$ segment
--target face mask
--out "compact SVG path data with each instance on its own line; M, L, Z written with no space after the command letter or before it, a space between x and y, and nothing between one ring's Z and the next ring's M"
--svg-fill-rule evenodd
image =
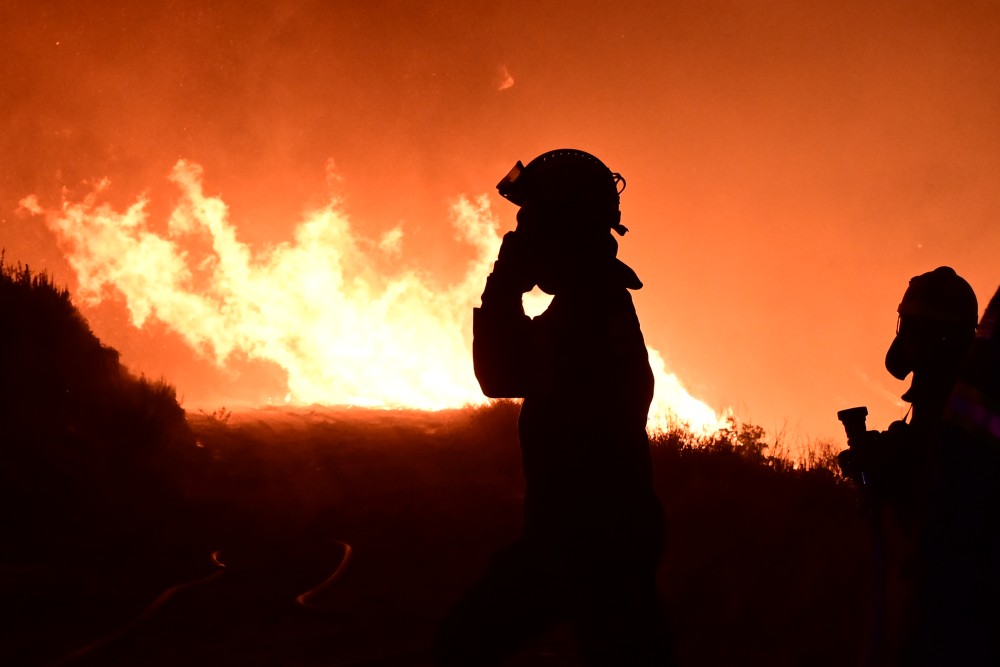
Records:
M906 378L909 373L917 371L928 372L934 375L941 373L948 374L953 366L956 370L963 359L971 338L956 333L954 325L910 316L900 316L897 323L896 336L886 354L885 366L891 375L901 380Z
M916 354L912 343L897 335L890 346L885 358L885 367L892 376L899 380L903 380L915 369L916 363Z

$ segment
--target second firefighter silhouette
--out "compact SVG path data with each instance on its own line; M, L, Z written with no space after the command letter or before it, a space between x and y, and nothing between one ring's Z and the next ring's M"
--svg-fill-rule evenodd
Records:
M943 266L911 279L898 308L897 332L885 356L885 367L895 378L902 380L912 375L911 385L901 398L911 404L912 419L893 422L885 432L868 431L849 441L851 448L841 453L840 462L845 475L863 484L876 502L888 504L907 532L914 530L913 521L920 521L913 515L920 504L921 484L926 476L926 468L933 463L928 457L930 444L939 436L948 399L973 343L978 316L978 302L972 287L950 267Z
M949 424L947 406L974 347L979 305L972 287L950 267L944 266L912 278L899 305L897 331L885 357L885 368L899 381L912 376L910 387L901 397L911 405L911 419L895 421L884 431L860 429L849 433L848 448L838 456L843 472L862 488L872 521L874 566L872 617L865 664L918 666L927 665L995 665L996 661L978 659L990 652L983 638L995 634L994 627L983 633L974 625L991 615L982 613L962 597L970 591L988 590L994 566L978 566L980 547L976 544L987 526L978 516L992 516L992 510L966 498L989 495L986 488L996 484L990 475L996 464L967 445ZM980 572L979 581L970 581L971 572Z
M519 207L516 230L506 234L474 319L474 368L485 395L500 398L523 398L518 427L525 480L523 537L496 555L483 578L449 615L438 634L438 653L443 665L493 665L521 649L558 622L570 621L579 647L590 665L669 665L670 651L655 588L655 573L663 545L663 514L653 491L646 420L653 393L653 375L629 290L642 287L635 273L616 257L618 244L611 231L624 235L618 199L625 180L587 152L564 149L545 153L524 166L519 162L497 187L501 194ZM536 286L555 297L546 311L532 320L523 313L522 295Z

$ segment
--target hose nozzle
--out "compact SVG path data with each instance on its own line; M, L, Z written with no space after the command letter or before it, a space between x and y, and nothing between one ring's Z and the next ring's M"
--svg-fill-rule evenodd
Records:
M868 415L868 408L863 406L845 409L838 411L837 416L843 425L848 439L849 447L852 440L860 438L867 432L866 419Z

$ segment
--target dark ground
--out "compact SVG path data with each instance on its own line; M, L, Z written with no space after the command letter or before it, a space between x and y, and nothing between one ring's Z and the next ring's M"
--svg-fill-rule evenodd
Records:
M200 446L171 475L176 493L161 493L148 521L130 522L40 551L11 550L2 567L4 617L8 619L0 648L2 664L50 664L119 631L114 640L62 664L91 665L430 665L421 654L443 613L482 571L491 552L511 541L519 532L521 483L514 405L502 404L487 409L424 413L342 410L261 412L190 419ZM736 436L706 449L685 448L677 437L663 439L654 449L657 485L668 514L670 542L659 577L683 665L856 665L863 635L868 564L865 525L851 489L825 470L796 471L769 464L752 442L744 444ZM578 665L567 631L560 628L514 665ZM298 607L294 597L322 582L341 562L342 541L352 546L352 558L342 578L316 598L320 610ZM139 622L134 621L168 587L217 573L209 554L217 550L226 568L213 579L178 591ZM594 549L615 548L595 541Z

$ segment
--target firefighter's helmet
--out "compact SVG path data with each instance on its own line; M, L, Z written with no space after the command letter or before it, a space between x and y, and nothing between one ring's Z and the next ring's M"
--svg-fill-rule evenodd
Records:
M899 317L912 317L944 324L950 324L970 332L975 330L978 319L978 302L972 287L950 267L942 266L932 271L916 276L911 279L898 308Z
M897 333L884 359L887 370L898 379L902 379L921 365L950 365L957 369L963 360L973 339L978 319L978 302L972 287L950 267L944 266L911 279L898 308Z
M628 230L620 224L619 202L626 183L621 174L612 171L596 157L586 152L574 149L558 149L541 154L525 166L519 161L497 185L499 193L514 204L523 207L528 206L553 210L564 210L585 211L593 217L607 222L607 227L622 235Z

